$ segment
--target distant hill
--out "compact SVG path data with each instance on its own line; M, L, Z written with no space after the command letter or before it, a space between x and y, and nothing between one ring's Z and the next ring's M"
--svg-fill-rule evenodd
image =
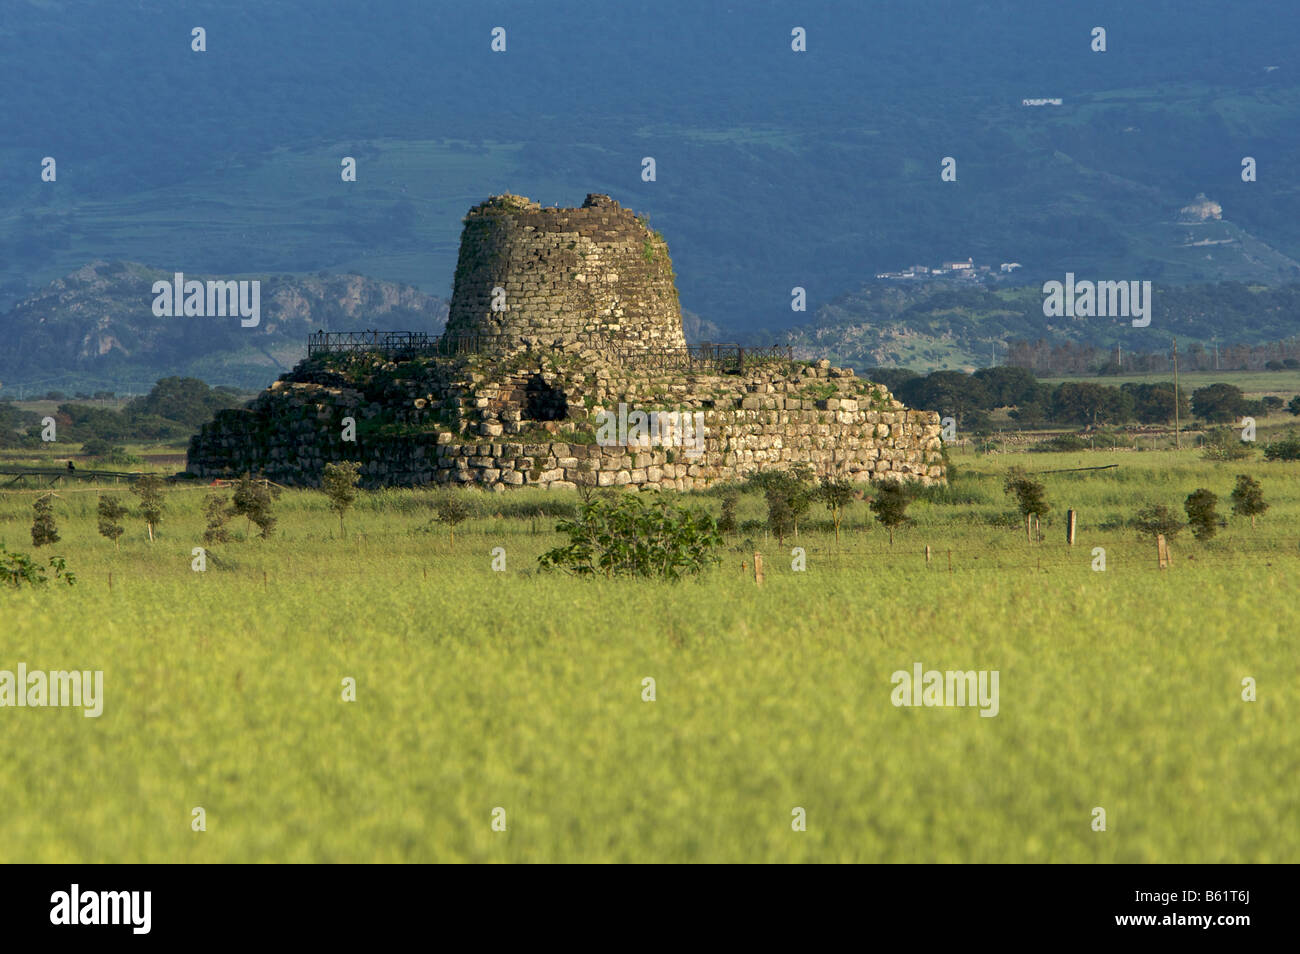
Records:
M1064 342L1122 348L1128 352L1166 350L1175 334L1183 342L1256 344L1300 335L1300 283L1273 287L1232 282L1179 286L1153 285L1152 325L1135 329L1127 319L1097 318L1045 318L1041 285L994 289L872 282L819 308L809 323L785 333L784 340L806 356L824 356L841 365L859 369L896 366L921 370L977 368L1005 358L1010 343L1045 339L1057 345Z
M1233 280L1275 285L1300 279L1300 188L1289 166L1300 150L1300 18L1272 0L1095 0L1088 4L1003 0L853 4L756 0L742 5L669 0L645 4L390 1L331 5L327 18L311 0L187 3L208 31L209 52L190 50L189 23L169 0L71 4L65 0L7 0L0 21L0 59L7 65L0 135L0 310L88 261L110 258L177 265L195 273L359 273L447 296L454 276L461 218L474 203L505 190L568 206L597 191L649 216L670 246L683 306L720 326L722 340L790 323L790 288L803 287L813 310L882 271L950 259L1020 263L1025 284L1071 271L1176 284ZM1199 192L1221 207L1221 218L1183 216ZM1109 29L1109 52L1091 50L1091 29L1101 23ZM492 53L489 30L508 26L508 51ZM44 156L58 159L57 182L40 179ZM807 29L807 52L791 50L794 25ZM1024 98L1061 97L1061 106L1025 107ZM340 178L344 156L357 161L356 182ZM1259 160L1256 181L1241 179L1246 156ZM943 158L956 160L956 181L940 179ZM641 178L644 158L658 162L654 181Z
M410 286L353 275L323 275L312 277L261 276L261 320L257 327L242 328L238 317L156 317L153 312L153 282L173 277L173 272L136 263L95 261L52 283L0 316L0 382L8 393L21 384L26 388L146 390L159 378L174 375L195 376L211 384L251 388L263 386L304 357L307 334L315 330L393 329L440 332L446 320L447 303ZM234 278L186 274L185 279Z

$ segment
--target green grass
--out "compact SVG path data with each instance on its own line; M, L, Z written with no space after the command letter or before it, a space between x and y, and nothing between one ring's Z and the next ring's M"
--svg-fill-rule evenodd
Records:
M861 502L851 507L839 546L812 510L797 541L728 539L722 564L700 581L676 585L578 580L535 573L537 555L560 541L536 508L576 503L572 494L469 492L473 515L449 541L445 528L419 532L433 514L431 492L390 490L362 497L343 534L318 492L286 492L275 536L217 545L205 574L189 569L201 529L201 489L174 490L154 545L134 518L119 551L95 533L95 492L59 489L60 553L81 579L75 588L0 592L0 667L103 669L106 700L100 719L61 709L0 709L0 862L469 861L665 861L1298 862L1300 809L1292 793L1300 748L1297 575L1300 571L1300 470L1293 464L1213 464L1187 452L958 456L958 480L917 500L892 549ZM1171 571L1156 569L1154 549L1125 530L1100 530L1149 502L1180 503L1198 485L1216 491L1224 514L1235 473L1255 473L1273 506L1254 529L1237 519L1210 544L1178 537ZM918 662L928 669L998 669L1001 712L892 706L890 674ZM1036 544L1014 529L1000 479L1011 462L1035 471L1118 462L1117 470L1043 476L1053 509ZM28 552L31 493L0 494L0 542ZM757 547L767 558L763 588L741 566ZM1079 544L1063 544L1065 508L1079 510ZM743 497L740 520L761 517L761 499ZM789 550L806 548L807 572L791 572ZM1258 680L1258 702L1240 700L1244 676ZM1093 807L1106 808L1108 832L1090 830ZM207 832L190 831L193 807L207 810ZM792 808L807 809L807 832L791 831ZM1107 549L1107 571L1091 571L1093 546ZM506 548L507 572L489 569L495 546ZM357 679L357 702L341 701L343 678ZM657 680L657 701L641 701L643 677ZM492 831L491 811L506 808L508 831ZM688 496L716 510L716 494Z
M1228 383L1240 388L1248 398L1255 399L1268 395L1287 397L1300 393L1300 370L1264 371L1205 371L1179 372L1179 386L1190 395L1195 389L1216 383ZM1125 383L1147 383L1173 380L1172 371L1100 376L1064 376L1039 378L1042 383L1053 386L1066 382L1090 382L1117 387Z

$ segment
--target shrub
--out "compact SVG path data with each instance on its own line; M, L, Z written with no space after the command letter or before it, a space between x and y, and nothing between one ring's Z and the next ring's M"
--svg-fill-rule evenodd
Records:
M81 454L86 456L100 458L106 457L114 450L114 446L107 440L102 438L91 438L83 442L81 449Z
M848 479L827 477L823 477L820 485L816 492L817 498L822 501L831 515L836 540L838 543L840 525L846 508L851 504L855 497L855 490L853 485Z
M98 533L114 542L115 548L119 545L118 541L124 530L120 523L127 512L126 508L120 504L114 495L100 495L97 506L98 526Z
M868 507L881 524L888 528L890 543L892 547L894 530L907 522L906 509L910 502L902 484L896 480L886 480L876 484L877 493Z
M267 481L254 480L249 473L245 472L236 485L232 497L231 516L246 516L246 529L251 531L251 525L256 524L259 528L259 535L264 539L269 538L277 521L271 511L273 500L279 496L279 487L274 487Z
M1267 444L1264 448L1264 456L1266 460L1291 461L1300 460L1300 438L1293 436L1287 437Z
M454 543L454 527L465 520L469 515L469 508L457 491L449 490L441 494L435 505L435 519L439 522L447 525L449 530L449 539Z
M1030 446L1029 450L1039 452L1056 452L1079 451L1089 449L1089 443L1076 434L1061 434Z
M1015 496L1020 514L1023 518L1031 514L1039 518L1051 509L1045 498L1045 489L1042 484L1032 479L1022 468L1017 466L1010 469L1004 483L1004 493Z
M1218 527L1218 516L1216 512L1218 496L1207 489L1199 488L1186 498L1184 506L1192 532L1197 540L1208 540L1214 536Z
M163 493L164 481L156 475L148 475L137 480L131 487L131 491L140 497L140 515L145 520L150 541L154 540L154 529L161 521L164 508Z
M36 498L33 505L34 517L31 529L31 535L34 547L38 547L56 542L60 539L53 511L54 494L46 493Z
M538 560L543 569L559 569L577 576L614 576L656 577L674 580L701 572L720 559L714 551L722 542L713 518L706 513L673 506L662 496L648 504L642 495L625 494L613 500L597 499L583 505L575 519L559 523L556 529L569 537L569 544L544 553Z
M1221 427L1208 430L1204 436L1203 457L1208 460L1221 461L1241 460L1253 456L1254 451L1248 442L1242 441L1240 431L1227 427Z
M1264 501L1260 484L1248 475L1237 475L1236 485L1231 495L1233 515L1250 516L1252 529L1255 525L1255 518L1266 511L1270 505Z
M227 541L229 535L226 526L226 522L233 513L233 509L229 505L228 499L224 495L210 493L205 496L203 511L206 521L206 525L203 535L203 541L207 544Z
M807 465L797 465L788 470L762 471L751 476L746 485L761 490L767 503L769 528L782 544L785 536L792 532L797 534L799 518L810 508L815 490L811 485L812 471Z
M1154 538L1158 535L1162 535L1171 542L1184 525L1168 507L1162 504L1157 504L1146 507L1138 511L1134 524L1140 536Z
M18 588L25 584L33 587L47 584L49 580L45 568L26 554L8 551L0 544L0 583ZM75 585L76 578L74 573L67 570L64 559L60 557L50 557L47 565L54 571L54 578L62 581L69 585Z
M736 511L740 495L738 490L733 488L727 490L723 495L721 501L721 514L716 527L720 533L734 534L737 530Z
M328 498L330 509L338 513L340 524L340 533L344 532L344 515L356 499L361 463L354 461L346 461L337 463L327 463L324 468L322 487Z

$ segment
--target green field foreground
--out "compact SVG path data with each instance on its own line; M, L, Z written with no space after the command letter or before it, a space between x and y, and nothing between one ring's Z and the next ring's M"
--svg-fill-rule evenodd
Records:
M840 543L820 525L781 546L753 530L728 539L722 564L699 581L670 584L575 579L537 573L536 556L562 540L536 506L576 498L542 492L469 493L475 516L454 533L434 524L428 491L389 491L364 496L341 531L318 492L286 492L273 538L214 545L206 573L191 570L191 548L200 545L202 489L175 490L155 544L131 517L119 551L95 533L95 493L60 488L58 553L79 576L78 586L0 592L0 669L103 669L105 704L99 719L75 709L0 708L0 862L854 861L859 862L1300 862L1300 655L1300 470L1294 463L1210 463L1187 451L968 456L951 487L916 502L893 547L860 502L851 509ZM1239 517L1208 544L1180 535L1170 571L1156 569L1154 547L1114 524L1148 502L1180 507L1194 487L1214 489L1227 516L1234 473L1255 474L1272 506L1253 529ZM913 668L999 671L1000 709L894 707L891 674ZM1016 527L1000 479L1011 462L1035 471L1118 462L1119 469L1044 476L1053 511L1034 545ZM29 553L31 492L0 494L0 543ZM1063 543L1065 507L1080 511L1078 545ZM766 584L741 567L757 548L765 554ZM806 548L807 571L791 570L791 547ZM1242 701L1244 677L1257 681L1257 702ZM760 499L747 496L742 520L760 516ZM206 810L206 832L190 829L193 808ZM492 571L493 547L505 548L506 571ZM1106 832L1091 830L1095 807L1106 809ZM806 810L807 831L792 831L793 809ZM356 679L356 702L342 701L344 678ZM505 808L506 831L492 830L493 809ZM1092 570L1096 546L1106 548L1106 571ZM655 679L656 700L642 701L644 678ZM716 496L683 496L716 511Z

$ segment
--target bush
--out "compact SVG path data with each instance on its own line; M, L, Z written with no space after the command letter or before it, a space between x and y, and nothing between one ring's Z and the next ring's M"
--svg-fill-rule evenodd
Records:
M890 543L892 547L894 528L907 523L906 510L910 501L902 484L896 480L886 480L876 485L877 493L869 505L869 508L881 524L888 528Z
M1085 450L1089 448L1089 443L1076 434L1063 434L1037 443L1028 447L1031 452L1068 452Z
M81 449L81 454L86 456L100 458L106 457L113 452L114 446L108 440L101 438L92 438L83 442Z
M36 498L33 505L34 517L31 533L33 545L37 547L57 542L60 538L53 512L53 505L54 495L49 492Z
M1012 467L1009 472L1004 483L1004 493L1015 496L1020 514L1023 518L1031 514L1040 517L1049 511L1050 507L1045 498L1045 490L1042 484L1033 480L1021 467Z
M732 488L723 494L721 502L721 514L716 526L720 533L734 534L737 530L736 511L740 495L738 490Z
M98 533L114 542L116 549L119 537L123 534L124 530L120 522L127 513L126 508L122 506L114 495L100 495L97 506L98 526Z
M722 542L713 518L706 513L672 506L665 497L648 504L641 494L625 494L613 500L597 499L583 505L575 519L557 524L557 530L570 536L568 545L551 550L539 557L539 565L546 570L559 569L577 576L607 576L658 577L673 580L699 573L720 559L714 551Z
M361 463L357 461L344 461L335 463L327 463L324 468L322 487L327 496L330 509L338 513L340 524L340 533L344 533L344 518L346 513L356 499Z
M435 519L439 522L447 525L449 532L449 540L454 542L454 527L465 520L469 515L469 509L460 492L453 490L446 490L439 497L435 505Z
M1207 540L1212 538L1217 531L1219 520L1216 512L1217 496L1207 489L1199 488L1186 498L1184 506L1192 532L1197 540Z
M259 526L259 535L264 539L269 538L277 521L271 511L272 501L280 495L279 487L274 487L266 481L259 481L252 478L250 473L246 472L235 485L230 512L232 516L246 516L246 529L251 529L251 523Z
M1231 495L1233 515L1248 516L1251 521L1252 529L1255 525L1255 518L1266 511L1270 505L1264 501L1260 484L1250 476L1242 474L1237 476L1237 482Z
M1203 446L1203 457L1208 460L1221 461L1230 461L1246 459L1253 456L1254 450L1248 442L1242 441L1240 431L1233 428L1222 427L1212 429L1205 434Z
M1270 443L1264 446L1264 456L1266 460L1291 461L1300 460L1300 438L1291 436Z
M1163 535L1168 541L1172 541L1181 530L1184 525L1168 507L1162 504L1148 506L1138 511L1134 524L1140 536L1154 538L1159 535Z
M38 563L26 554L8 551L0 544L0 584L7 584L17 588L25 584L33 587L46 585L49 580L45 567ZM46 565L54 571L54 578L62 581L69 585L75 585L76 579L75 574L67 570L65 562L62 557L51 557Z

